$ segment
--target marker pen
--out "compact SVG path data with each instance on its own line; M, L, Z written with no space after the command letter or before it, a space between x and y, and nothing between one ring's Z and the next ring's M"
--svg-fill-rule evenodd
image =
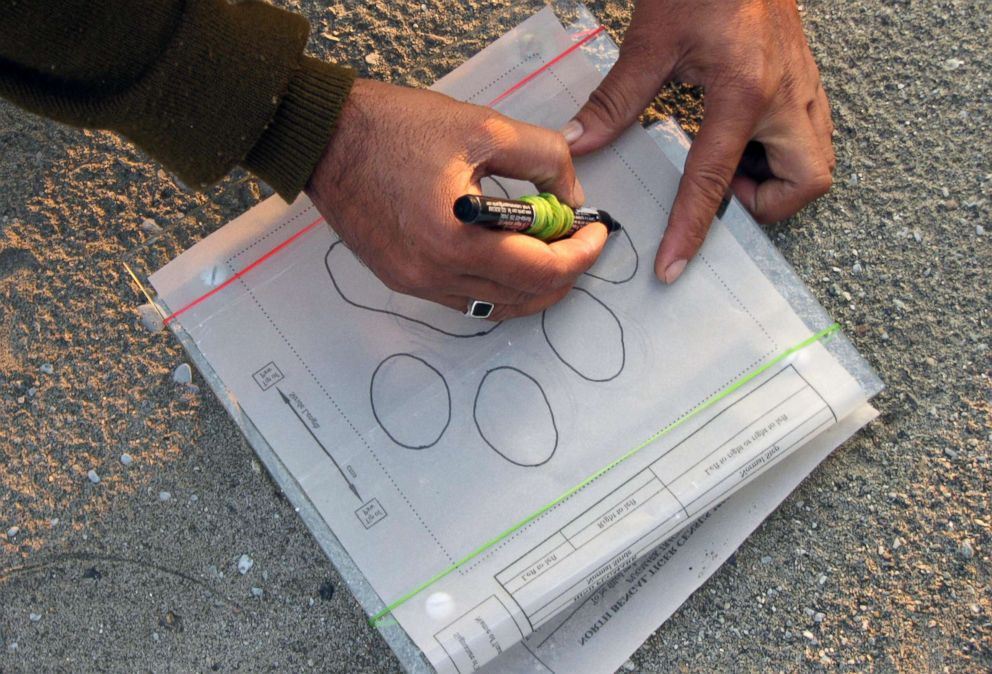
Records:
M488 228L523 233L545 240L554 240L570 236L583 227L597 222L605 225L610 234L620 230L621 224L604 211L590 208L573 209L554 200L553 205L546 208L560 209L562 218L567 218L568 213L574 214L571 224L565 231L559 232L554 223L550 222L553 218L541 207L527 201L498 198L481 195L463 195L454 202L454 216L465 224L478 224ZM555 198L542 195L548 201Z

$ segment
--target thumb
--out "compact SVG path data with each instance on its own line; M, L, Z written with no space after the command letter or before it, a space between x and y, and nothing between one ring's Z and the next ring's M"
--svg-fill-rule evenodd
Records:
M658 52L657 38L647 42L629 31L621 49L618 60L573 119L562 127L561 131L575 156L590 153L610 143L632 124L657 94L663 83L667 81L674 64L674 58L663 52Z

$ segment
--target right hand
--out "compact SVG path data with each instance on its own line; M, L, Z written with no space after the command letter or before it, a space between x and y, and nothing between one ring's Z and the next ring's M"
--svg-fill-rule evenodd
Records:
M593 265L606 241L606 227L588 226L569 238L548 244L526 235L496 231L458 222L452 210L455 199L465 193L480 193L479 180L489 174L529 181L574 207L581 205L584 197L574 171L568 146L560 133L519 122L482 107L458 102L441 94L358 79L345 104L335 133L306 186L307 195L349 247L390 289L436 302L463 313L470 299L486 300L496 305L492 321L537 313L565 297L579 275Z

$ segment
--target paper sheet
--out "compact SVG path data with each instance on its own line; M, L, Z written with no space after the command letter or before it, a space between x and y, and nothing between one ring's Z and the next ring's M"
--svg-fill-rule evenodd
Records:
M821 344L814 344L784 360L709 408L706 402L811 334L726 228L716 222L699 256L673 287L656 282L651 263L677 185L678 171L642 130L635 127L608 148L576 165L590 203L609 211L626 226L568 298L542 315L496 325L470 319L438 306L392 293L359 264L304 197L290 206L271 198L187 251L150 278L174 327L185 331L387 605L490 542L490 546L409 599L391 613L439 672L474 671L527 637L552 632L613 577L639 565L662 541L864 405L863 389ZM571 38L545 9L437 84L438 90L484 104L532 69L570 47ZM600 76L577 50L499 103L500 112L555 129L574 114ZM594 473L680 419L680 425L525 525L516 527ZM491 193L534 191L510 180L485 182Z

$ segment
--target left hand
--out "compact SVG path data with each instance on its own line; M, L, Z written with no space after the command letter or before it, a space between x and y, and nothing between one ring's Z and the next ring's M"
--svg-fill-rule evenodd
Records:
M667 81L680 81L705 86L705 113L700 132L692 144L667 227L656 257L656 276L668 283L674 282L701 246L716 211L730 188L761 223L787 218L830 189L835 164L830 111L817 68L804 35L795 0L639 0L623 42L618 61L573 120L562 128L574 155L587 154L611 142L630 126Z

